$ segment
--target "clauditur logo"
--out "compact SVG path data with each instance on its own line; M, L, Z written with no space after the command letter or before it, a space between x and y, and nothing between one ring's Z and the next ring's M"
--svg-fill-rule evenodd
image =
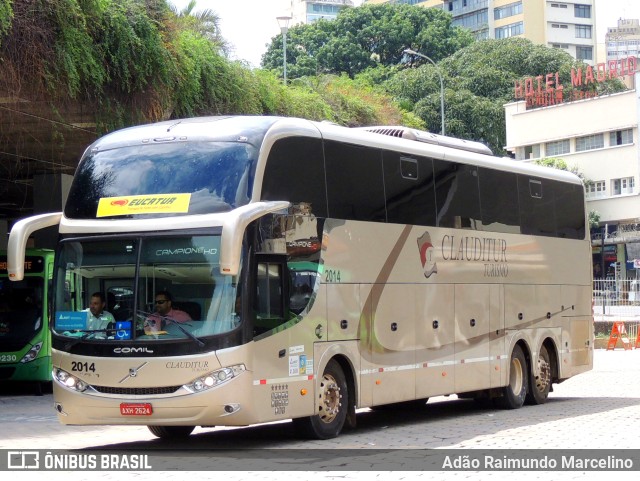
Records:
M432 274L437 273L437 265L435 261L435 249L431 241L430 233L427 230L423 235L418 238L417 241L421 262L425 277L429 278Z

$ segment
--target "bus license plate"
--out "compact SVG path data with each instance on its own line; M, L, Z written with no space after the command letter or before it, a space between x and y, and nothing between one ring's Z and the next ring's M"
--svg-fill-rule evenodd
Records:
M151 415L153 411L151 403L120 403L120 411L122 415L141 416L146 416Z

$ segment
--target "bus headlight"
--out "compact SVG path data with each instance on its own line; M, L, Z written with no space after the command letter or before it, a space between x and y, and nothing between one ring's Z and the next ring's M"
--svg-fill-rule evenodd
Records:
M184 385L185 388L193 393L201 392L226 382L236 377L241 373L246 370L245 364L239 364L214 371L196 379L189 384Z
M88 388L88 384L74 376L61 369L54 368L53 373L53 378L61 385L68 389L79 392L83 392Z
M36 358L42 347L43 343L44 342L39 342L32 346L30 350L26 353L20 361L22 363L27 363L32 361Z

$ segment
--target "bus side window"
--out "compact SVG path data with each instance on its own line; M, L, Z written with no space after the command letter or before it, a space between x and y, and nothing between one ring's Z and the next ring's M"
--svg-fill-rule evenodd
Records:
M275 328L285 322L287 319L286 313L288 308L285 294L286 288L285 267L285 260L274 259L264 260L260 259L257 263L255 310L256 314L255 321L256 332L258 333Z

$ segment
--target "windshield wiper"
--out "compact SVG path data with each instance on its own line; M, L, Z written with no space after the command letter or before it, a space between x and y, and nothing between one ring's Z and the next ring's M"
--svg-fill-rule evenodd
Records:
M140 315L143 320L145 320L149 317L153 317L158 318L162 320L171 322L173 326L174 325L183 333L190 338L196 342L200 347L204 347L205 343L200 339L180 325L181 323L171 317L159 315L158 313L151 313L139 310L137 312L139 317Z
M65 345L65 350L68 350L72 347L78 343L87 339L93 334L98 333L102 333L115 332L115 329L111 328L112 329L99 329L93 330L81 329L77 329L69 331L65 331L61 334L71 338L70 333L82 333L82 336L75 336L70 339Z

